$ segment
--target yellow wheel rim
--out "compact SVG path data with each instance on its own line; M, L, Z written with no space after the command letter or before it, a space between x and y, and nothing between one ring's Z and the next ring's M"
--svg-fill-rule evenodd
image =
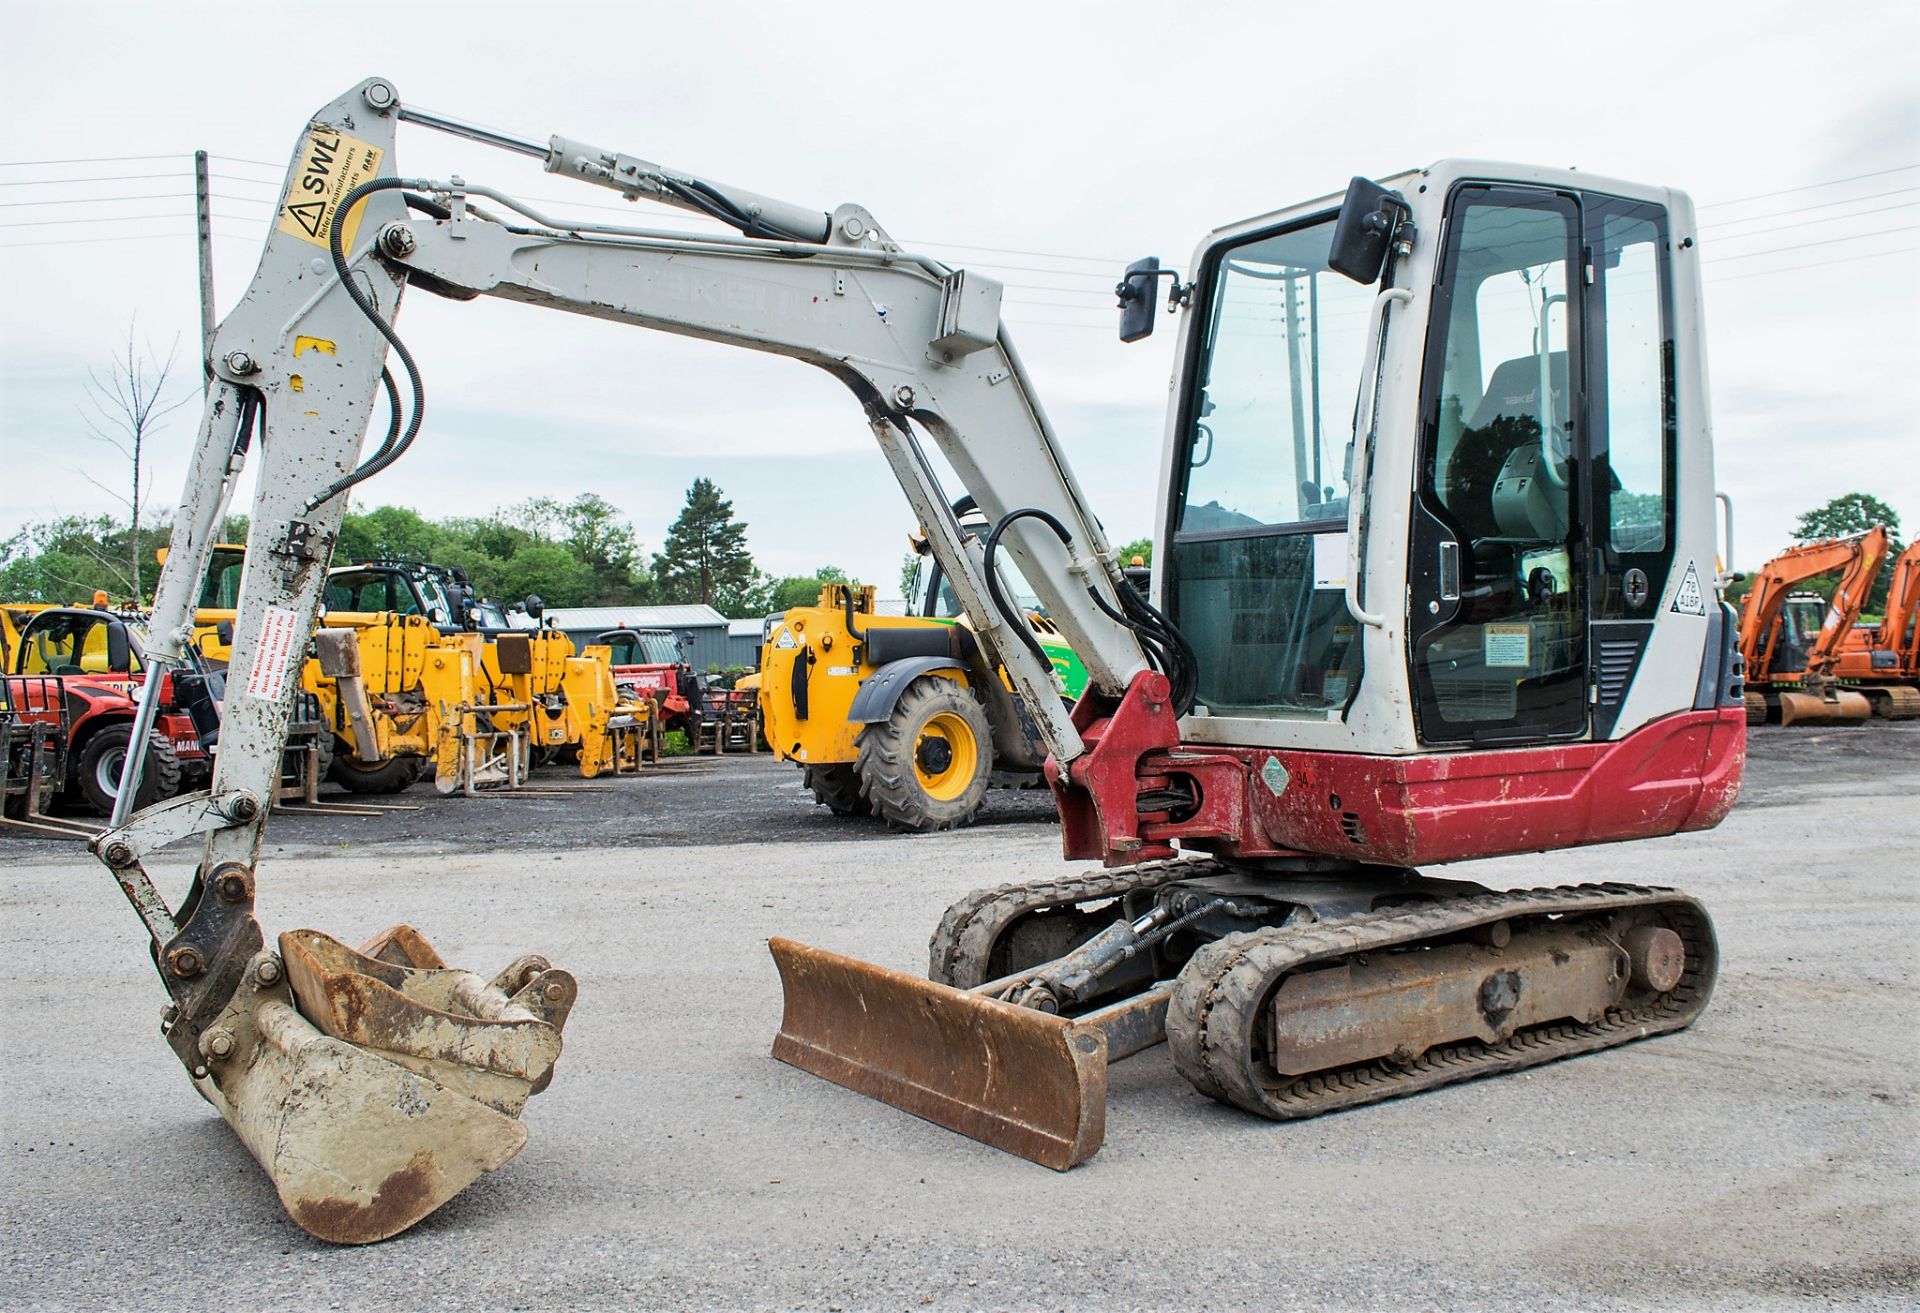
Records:
M929 718L919 731L913 753L915 776L920 787L930 797L940 801L950 801L965 795L978 769L980 749L972 729L965 719L955 713L941 712Z

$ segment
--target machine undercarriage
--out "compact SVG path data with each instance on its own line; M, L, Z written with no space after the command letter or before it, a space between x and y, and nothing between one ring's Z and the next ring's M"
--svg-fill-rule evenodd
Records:
M787 1013L774 1053L783 1060L1060 1171L1090 1157L1102 1144L1107 1065L1165 1040L1181 1075L1207 1096L1274 1120L1297 1119L1589 1052L1685 1027L1707 1004L1718 965L1712 922L1697 901L1671 890L1604 884L1500 892L1394 869L1308 859L1288 869L1253 869L1197 857L978 890L952 905L932 937L928 982L776 938L771 948L786 985Z

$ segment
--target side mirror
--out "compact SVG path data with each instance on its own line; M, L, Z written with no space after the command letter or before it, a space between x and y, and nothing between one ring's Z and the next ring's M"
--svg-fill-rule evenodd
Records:
M677 637L677 644L682 650L691 651L696 643L693 633L683 631Z
M537 622L541 619L544 613L544 601L538 594L530 594L524 600L523 607L526 613Z
M224 620L216 623L215 628L217 639L224 646L231 647L233 641L234 629L233 622Z
M1157 295L1157 280L1161 272L1158 257L1148 257L1129 264L1115 290L1119 301L1120 311L1119 339L1124 343L1136 342L1152 333L1155 319Z
M106 625L106 639L108 670L117 674L130 673L132 664L132 653L130 636L125 623L114 621Z
M1351 182L1340 210L1330 247L1328 262L1330 269L1357 282L1370 285L1378 281L1384 269L1392 240L1398 227L1410 210L1404 197L1365 178L1355 177Z

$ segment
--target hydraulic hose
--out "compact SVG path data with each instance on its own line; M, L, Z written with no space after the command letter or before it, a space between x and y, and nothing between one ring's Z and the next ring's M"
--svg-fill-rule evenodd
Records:
M1164 672L1169 679L1170 697L1177 716L1188 714L1197 699L1197 658L1191 646L1170 619L1152 605L1124 577L1116 583L1117 609L1090 583L1086 590L1098 610L1134 634L1150 667ZM993 605L1009 625L1013 625L1027 646L1042 660L1048 660L1023 615L1003 596L995 563L999 540L1006 528L1020 518L1037 518L1050 527L1063 544L1072 547L1072 535L1055 516L1038 508L1021 508L1006 513L988 534L984 551L988 590Z
M405 453L417 436L424 417L424 389L421 373L404 343L353 280L343 247L344 221L360 201L374 192L420 185L418 180L384 177L370 180L350 190L337 206L329 230L329 252L336 274L350 299L394 350L408 376L412 395L412 407L403 431L396 432L399 426L398 398L390 376L385 376L393 411L388 437L372 456L306 503L310 511L390 465Z

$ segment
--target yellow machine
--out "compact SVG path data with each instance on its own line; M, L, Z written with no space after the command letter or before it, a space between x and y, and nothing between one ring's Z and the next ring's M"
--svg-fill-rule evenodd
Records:
M789 609L766 635L757 685L765 737L775 754L800 765L814 798L840 816L877 816L896 829L943 830L972 820L991 785L1038 787L1045 751L1030 717L1023 714L1000 668L988 663L922 535L912 536L920 557L905 616L877 616L872 587L826 584L816 606ZM1086 687L1086 670L1048 618L1028 608L1027 623L1052 669L1059 693L1070 702ZM967 497L952 507L962 526L984 533L984 519ZM1025 586L1011 572L1000 584L1025 599Z
M983 662L970 631L965 626L874 614L874 588L828 583L815 607L794 608L776 625L763 649L759 695L765 737L776 754L803 766L807 785L817 799L842 816L875 815L900 828L935 831L966 823L980 806L996 758L1037 771L1044 755L1022 730L1003 687L983 675ZM989 706L1006 713L997 727L989 718Z
M613 681L608 649L591 647L577 655L567 635L551 629L509 633L444 632L416 598L413 612L329 610L301 668L301 686L318 701L323 722L331 728L328 777L352 793L384 795L404 791L432 768L439 791L468 793L486 785L520 786L531 766L534 750L575 750L581 777L638 770L654 728L652 703L621 696ZM224 665L228 658L243 547L217 546L195 617L194 641L203 656ZM376 571L360 565L335 572L357 580ZM409 596L401 587L380 592L390 600Z

